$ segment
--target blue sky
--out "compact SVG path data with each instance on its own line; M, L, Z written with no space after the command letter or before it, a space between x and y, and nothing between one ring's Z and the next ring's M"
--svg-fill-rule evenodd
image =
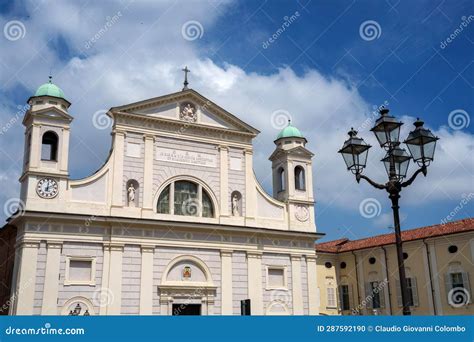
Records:
M300 1L190 1L185 4L174 1L151 2L125 1L111 2L66 1L4 2L0 7L0 24L3 29L0 47L0 124L2 128L0 136L0 180L5 191L0 194L1 203L19 195L18 177L21 171L23 128L19 119L11 123L27 99L50 73L72 103L70 110L73 117L70 169L72 178L84 177L98 168L104 162L110 147L109 130L97 130L92 123L94 113L118 105L176 91L182 81L181 67L189 64L191 87L262 131L255 143L255 167L258 179L270 193L271 166L267 159L274 147L273 140L281 127L274 121L275 113L290 117L309 140L308 148L314 152L314 174L318 231L326 233L328 240L344 236L354 239L390 231L391 221L389 202L386 194L363 183L357 185L352 175L345 172L342 158L336 153L351 126L358 127L361 135L372 144L367 174L382 183L387 178L380 160L382 155L369 130L373 123L373 107L386 103L393 114L405 121L404 136L411 130L412 123L418 115L441 139L427 178L418 178L413 186L402 193L401 207L403 229L439 223L454 211L453 220L474 216L474 205L469 199L474 191L474 123L470 122L473 111L473 78L474 10L472 1ZM183 30L190 21L197 24L197 37L184 36ZM361 213L360 207L370 199L375 205L375 215ZM21 22L19 36L7 30L13 21Z

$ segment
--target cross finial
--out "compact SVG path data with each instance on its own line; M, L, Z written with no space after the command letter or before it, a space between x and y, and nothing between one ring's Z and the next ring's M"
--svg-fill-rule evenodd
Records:
M185 73L184 83L183 84L184 86L182 90L183 90L183 91L188 89L188 85L189 83L187 77L187 76L190 71L186 65L184 69L181 70Z
M50 74L49 79L49 83L52 83L52 77Z

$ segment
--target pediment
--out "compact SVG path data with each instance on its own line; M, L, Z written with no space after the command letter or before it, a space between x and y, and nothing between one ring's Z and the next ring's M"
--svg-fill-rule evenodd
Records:
M32 110L27 111L27 112L24 117L23 122L24 123L28 121L32 116L47 119L54 119L56 120L61 119L65 121L66 122L71 122L74 118L65 112L55 107L49 107L33 112L30 111Z
M299 157L310 158L311 158L315 155L303 146L299 146L294 148L286 150L280 149L275 150L269 158L269 160L273 160L278 158L283 155L290 155Z
M254 135L258 135L259 131L192 89L182 91L118 107L111 108L110 112L115 113L125 113L146 118L155 118L188 123L199 126L204 126L231 130Z

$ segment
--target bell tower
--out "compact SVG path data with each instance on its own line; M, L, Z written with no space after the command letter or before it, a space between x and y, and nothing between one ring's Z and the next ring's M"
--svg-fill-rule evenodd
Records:
M53 83L50 75L48 82L40 86L35 93L27 101L29 108L24 117L25 135L23 170L20 180L21 184L21 199L29 208L34 202L48 204L47 200L59 201L61 197L61 192L65 193L67 179L69 175L68 168L68 159L70 124L73 119L68 113L68 109L71 103L67 101L62 90Z
M312 157L315 155L305 147L307 140L297 128L289 121L287 126L280 132L274 142L276 147L269 159L272 163L273 185L273 197L280 201L287 203L290 217L290 222L292 226L298 225L306 225L310 223L314 223L314 203L312 173Z

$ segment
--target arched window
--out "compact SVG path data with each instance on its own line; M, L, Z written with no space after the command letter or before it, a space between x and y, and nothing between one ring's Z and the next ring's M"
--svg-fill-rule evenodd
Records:
M285 189L285 172L284 168L280 167L277 172L278 176L278 191L284 191Z
M157 213L189 216L214 217L214 207L211 198L207 192L203 189L201 185L190 181L183 180L174 182L165 187L158 198L157 209Z
M44 133L42 138L42 142L41 159L47 161L57 161L58 136L55 132L49 131L45 133Z
M303 167L301 166L296 166L294 170L295 182L295 189L300 190L305 190L305 172Z

